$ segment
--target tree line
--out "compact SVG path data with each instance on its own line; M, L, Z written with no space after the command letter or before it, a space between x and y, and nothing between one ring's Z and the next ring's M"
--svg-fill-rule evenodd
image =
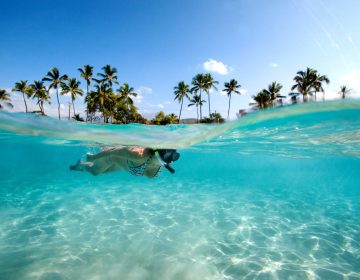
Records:
M94 76L93 67L89 65L85 65L78 69L81 78L85 79L86 85L86 95L84 100L86 105L86 120L92 121L95 117L96 113L100 112L104 122L108 123L109 121L117 123L146 122L139 112L134 103L132 98L138 96L134 89L127 83L119 84L117 74L117 69L108 65L101 67L102 71ZM23 80L16 82L12 91L21 93L23 98L26 113L28 112L27 99L35 99L39 108L38 114L45 115L44 103L50 103L50 90L54 90L56 94L58 117L61 120L60 99L59 95L70 95L73 113L73 118L81 121L80 114L76 114L74 102L79 96L83 96L84 90L80 88L81 82L75 78L71 78L66 75L61 75L58 68L54 67L48 72L42 80L35 80L32 84L28 84L27 80ZM8 93L6 98L10 99ZM119 88L114 89L115 85Z
M86 83L86 95L84 101L86 105L86 120L91 122L98 117L95 113L99 112L105 123L120 123L124 124L134 122L150 124L159 124L180 123L184 100L188 100L187 106L196 106L196 121L207 123L225 121L219 113L211 112L211 90L218 90L217 86L219 82L214 80L210 73L199 73L192 78L190 85L181 80L173 89L175 99L181 104L178 116L172 113L167 115L160 111L151 121L146 120L138 111L133 100L139 94L127 83L119 84L116 68L106 65L100 69L103 71L94 75L93 66L85 65L78 69L80 76ZM50 102L50 90L54 90L56 94L58 115L61 119L59 95L70 95L74 120L82 120L80 114L76 114L74 102L78 96L83 96L84 90L80 88L81 82L74 78L70 78L66 75L61 75L56 67L49 70L42 80L35 80L31 85L25 80L17 81L12 91L22 93L26 113L28 112L27 99L36 99L39 109L38 113L45 115L44 104ZM315 101L319 92L324 93L323 85L331 83L327 75L321 75L316 69L308 68L304 71L298 71L294 78L295 84L291 87L291 91L288 95L292 103L300 102L302 96L302 102ZM253 100L249 105L254 109L262 109L283 105L283 99L287 97L280 93L283 87L280 83L274 81L265 89L252 96ZM227 120L229 117L232 94L241 94L241 86L236 79L232 79L228 82L225 82L222 90L228 98ZM10 95L4 90L0 88L0 109L6 106L12 107ZM342 99L352 91L346 86L341 86L339 93ZM202 106L208 102L208 117L203 117ZM203 99L203 94L207 94L207 101Z
M208 97L209 113L210 120L213 116L210 107L210 95L211 89L217 90L216 86L218 82L214 80L210 74L198 74L191 80L191 86L182 81L177 84L174 88L175 100L179 100L180 106L179 119L182 112L184 99L187 99L189 102L188 106L196 106L197 112L197 122L208 122L208 119L202 119L202 107L206 101L202 99L202 93L206 93ZM331 83L329 79L326 75L322 75L316 70L308 67L305 71L298 71L294 79L295 83L291 88L291 92L287 95L291 98L291 103L298 103L301 96L302 96L302 102L307 102L311 100L316 101L317 93L320 92L324 93L323 85ZM277 106L282 106L286 97L280 93L283 87L280 83L275 81L270 83L266 89L263 89L256 94L252 96L253 101L249 105L254 109L264 109ZM232 79L228 82L225 82L222 91L228 96L228 105L227 118L229 118L232 94L241 94L240 90L241 86L236 79ZM339 92L343 100L352 90L345 86L341 86ZM199 109L200 111L200 119L199 116Z

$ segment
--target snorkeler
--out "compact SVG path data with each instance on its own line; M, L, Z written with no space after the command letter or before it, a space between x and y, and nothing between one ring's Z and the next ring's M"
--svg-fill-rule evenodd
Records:
M116 146L110 147L103 148L101 152L94 154L88 153L86 156L87 162L80 160L74 165L70 166L70 170L82 171L86 171L96 176L100 174L123 170L127 171L136 176L145 176L149 178L157 177L161 171L162 167L168 169L171 173L175 173L175 170L169 164L179 159L180 154L174 149L154 149L135 146Z

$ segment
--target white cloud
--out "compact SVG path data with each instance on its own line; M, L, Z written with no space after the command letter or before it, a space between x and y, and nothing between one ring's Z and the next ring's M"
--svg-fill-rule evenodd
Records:
M135 90L135 91L137 94L137 95L134 99L135 102L137 103L141 103L144 98L144 95L152 94L153 90L149 87L144 86L140 86L140 87Z
M142 95L138 94L137 95L136 97L132 97L136 103L141 103L144 97Z
M136 89L136 92L141 95L148 94L152 94L153 90L149 87L145 86L140 86L140 87Z
M269 66L273 68L276 68L280 66L276 63L274 62L273 62L268 64L270 65Z
M240 94L244 95L245 94L249 91L248 90L244 88L239 90L240 92Z
M211 58L208 59L208 60L203 63L203 66L204 70L217 73L221 75L227 75L232 69L223 63L223 62L215 60Z
M351 36L348 36L348 41L351 43L353 43L353 40Z
M169 105L172 103L169 101L165 101L164 104Z
M162 104L157 104L158 107L162 109L164 108L164 105Z

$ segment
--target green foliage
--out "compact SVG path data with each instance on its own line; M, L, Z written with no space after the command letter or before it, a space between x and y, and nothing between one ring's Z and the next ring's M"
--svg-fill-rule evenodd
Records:
M90 86L92 77L93 75L93 66L88 65L84 65L83 68L78 68L78 70L80 73L80 77L81 77L86 80L87 84L87 86Z
M155 117L155 118L151 120L151 124L160 125L174 124L178 123L178 119L176 115L172 113L167 115L162 111L160 111Z
M142 117L139 113L137 108L132 104L127 103L126 100L117 96L117 100L116 105L114 109L114 115L115 123L126 124L137 122L138 123L147 123L147 120Z
M77 97L78 95L82 96L83 95L83 91L80 87L79 89L80 83L80 81L77 81L76 78L72 78L67 80L67 83L62 82L61 85L61 94L65 94L70 93L71 99L72 100L73 112L74 116L76 115L75 110L74 101Z
M308 96L313 96L314 93L315 95L315 101L316 99L316 92L324 92L323 86L322 88L323 83L329 84L330 80L325 75L321 75L314 69L308 67L305 71L298 71L296 77L295 75L294 80L296 83L292 86L291 90L297 90L299 94L303 95L303 102L307 102L308 100ZM293 97L296 95L293 93L288 94Z
M3 109L4 107L4 105L8 107L12 108L13 106L11 102L10 96L6 91L5 89L0 89L0 109Z
M264 109L270 107L274 107L276 104L276 102L279 102L279 104L282 104L282 98L285 98L285 96L280 95L280 90L282 89L282 85L280 84L275 81L270 84L269 85L267 89L264 89L257 94L257 95L253 96L253 101L254 99L255 103L250 103L250 105L255 105L259 109ZM298 93L294 93L295 98L297 94Z
M11 90L14 92L18 92L22 93L25 106L25 111L28 112L27 104L26 101L25 96L28 98L30 98L32 94L32 90L31 89L27 84L27 80L21 80L20 82L16 82L15 85L15 87Z
M216 113L212 113L211 112L210 117L206 117L201 120L201 123L215 123L219 124L220 123L224 123L225 121L225 119L220 115L222 114L218 113L214 112Z
M105 72L103 73L98 73L97 76L98 76L102 79L98 80L95 79L95 81L102 83L106 83L110 86L108 87L112 87L113 83L118 84L117 79L117 69L108 65L106 65L101 69Z
M189 102L188 107L192 106L196 106L197 114L197 122L199 121L199 117L198 110L199 106L201 109L201 107L206 101L201 99L201 96L197 94L195 94L191 100L190 98L190 104Z
M342 99L345 99L346 95L350 94L352 91L352 89L350 89L346 86L344 85L340 87L340 91L338 92L341 96Z
M179 123L181 119L181 115L183 104L184 98L188 99L188 100L190 99L189 94L190 94L190 90L189 85L185 84L185 82L184 81L180 81L177 86L174 87L174 92L175 96L174 100L178 100L181 105L180 107L179 118Z
M120 94L120 100L121 98L123 102L124 100L124 104L133 105L133 101L132 97L137 97L138 94L135 92L134 88L129 86L129 84L125 83L117 90Z
M48 91L52 88L56 89L56 93L58 105L58 116L60 120L60 103L58 93L58 88L61 83L68 79L67 75L63 75L61 76L58 69L55 67L50 71L49 71L43 79L42 81L46 81L50 82L49 88Z
M193 87L191 88L191 92L200 97L200 101L202 99L201 96L203 90L205 90L206 86L206 79L205 75L200 73L201 74L198 74L193 78L191 84L192 82ZM203 102L200 102L198 105L200 109L200 121L202 118L202 108Z
M231 102L231 94L233 93L240 94L240 90L239 90L241 86L242 85L238 84L237 80L233 79L231 79L230 82L226 82L224 83L224 87L223 91L226 92L228 97L229 97L228 112L227 118L229 119L230 106Z
M255 102L256 106L260 109L263 109L268 108L269 104L269 103L271 100L271 98L269 94L263 90L264 91L260 91L256 96L253 96L253 98L256 103ZM251 104L252 106L252 103Z
M31 89L32 93L33 91L32 97L37 99L37 103L40 109L42 115L45 115L44 108L44 103L50 103L50 98L48 90L45 87L43 82L41 81L35 80L33 84L30 85Z
M97 82L94 87L85 98L85 102L87 105L87 113L90 117L91 121L94 118L97 111L101 112L105 122L109 122L110 119L112 123L127 124L132 122L147 123L147 120L143 118L134 105L133 98L137 96L137 94L129 84L125 83L117 90L118 94L114 93L112 86L113 83L117 83L116 68L112 68L109 64L102 68L105 72L97 74L103 79L92 79Z

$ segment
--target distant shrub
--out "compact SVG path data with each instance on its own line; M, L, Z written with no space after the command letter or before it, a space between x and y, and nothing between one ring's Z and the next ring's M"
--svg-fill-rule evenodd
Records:
M225 120L221 115L220 113L212 113L211 112L210 117L206 117L201 120L200 122L203 123L224 123L225 121Z
M158 125L164 125L173 124L177 124L179 120L178 121L178 117L174 114L173 113L166 115L165 114L163 111L161 111L151 120L151 124Z

